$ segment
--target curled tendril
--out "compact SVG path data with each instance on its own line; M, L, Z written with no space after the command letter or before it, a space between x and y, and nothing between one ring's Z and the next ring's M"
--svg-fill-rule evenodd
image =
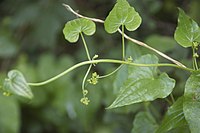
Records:
M96 85L98 82L99 75L95 72L93 74L92 72L92 77L91 78L87 80L90 84Z
M92 59L93 60L97 59L99 57L96 53ZM96 66L97 63L93 63L93 66Z
M92 59L93 60L98 58L99 57L96 53Z
M88 93L88 90L83 90L83 94L85 97Z

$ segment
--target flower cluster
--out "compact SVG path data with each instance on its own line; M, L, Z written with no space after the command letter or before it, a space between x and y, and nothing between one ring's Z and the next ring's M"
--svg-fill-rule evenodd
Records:
M89 83L94 85L98 83L98 80L99 76L95 71L93 74L92 72L92 77L86 81L90 82Z

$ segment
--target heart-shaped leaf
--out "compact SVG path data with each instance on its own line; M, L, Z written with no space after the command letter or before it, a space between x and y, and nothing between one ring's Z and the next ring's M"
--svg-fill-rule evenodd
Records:
M185 14L183 10L179 8L179 9L178 26L177 26L174 36L175 39L181 46L186 47L191 47L193 42L200 42L200 28L197 23L188 16Z
M5 80L3 85L3 89L6 94L12 94L20 96L31 99L33 98L33 95L31 89L28 85L23 75L20 71L16 70L11 70L13 71L8 72L8 78L6 79Z
M147 67L129 66L128 70L128 74L129 74L127 79L124 83L120 90L121 90L120 94L118 96L112 104L107 108L114 108L141 102L148 101L152 101L158 98L164 98L168 96L172 91L175 85L175 80L168 77L167 73L162 73L162 74L158 76L157 71L157 67ZM152 64L157 64L159 59L155 56L151 55L145 55L140 58L139 59L134 61L135 63Z
M109 33L114 33L118 30L121 25L123 25L125 26L127 30L132 31L136 30L140 25L142 21L142 20L140 16L135 10L134 8L130 6L128 2L125 0L118 0L114 7L110 12L106 19L104 24L105 28L105 30Z
M187 125L187 123L184 116L183 109L183 101L184 97L180 97L168 110L164 117L164 118L160 126L156 132L157 133L164 133L172 129L183 126Z
M66 23L64 29L63 28L63 33L65 37L65 39L72 43L75 42L77 42L80 33L83 33L89 36L94 34L96 30L96 26L94 22L90 20L83 18L80 18L73 20Z
M185 117L189 125L190 129L192 133L199 133L200 129L200 125L199 127L200 121L200 74L192 74L187 81L185 87L184 100L183 105L183 109Z

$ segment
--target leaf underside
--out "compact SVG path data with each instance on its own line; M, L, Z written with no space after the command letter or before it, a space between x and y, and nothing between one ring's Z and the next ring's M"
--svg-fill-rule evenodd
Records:
M114 7L110 12L106 19L104 24L105 28L105 30L109 33L114 33L118 30L121 25L123 25L125 26L127 30L132 31L136 30L140 25L142 21L142 20L140 16L135 10L134 8L130 6L128 2L125 0L118 0Z
M34 98L33 97L33 94L30 87L28 85L23 75L20 71L16 70L11 70L13 71L8 72L8 77L9 78L5 79L3 86L3 90L8 93L24 97L30 99Z
M79 19L75 19L66 23L64 29L63 28L63 33L65 37L65 39L72 43L77 42L79 38L79 34L81 33L85 33L83 34L90 36L94 34L96 30L96 26L94 22L90 20L83 18L77 18Z

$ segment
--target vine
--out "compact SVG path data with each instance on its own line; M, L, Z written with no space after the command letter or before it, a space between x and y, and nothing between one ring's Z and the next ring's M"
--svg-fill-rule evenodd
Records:
M197 23L184 13L183 9L179 9L178 25L174 35L175 40L182 46L186 48L191 46L192 50L192 60L193 68L189 68L180 62L157 50L142 42L132 38L125 34L125 29L129 31L134 31L138 29L142 22L142 19L137 11L125 0L117 0L115 5L106 18L105 21L100 19L92 18L81 15L74 11L69 5L63 4L67 9L69 11L79 18L70 21L66 23L63 32L66 40L72 43L77 42L80 35L82 40L88 60L78 63L67 69L63 72L45 81L35 83L27 82L22 73L17 70L12 70L8 73L8 77L4 82L3 87L4 95L9 96L12 94L17 95L31 99L33 98L33 94L31 90L30 86L40 86L48 84L56 80L74 70L82 66L89 65L89 66L82 81L82 92L83 96L80 100L83 104L88 105L90 101L87 96L89 92L85 87L85 83L88 82L91 84L96 85L100 79L108 77L116 73L125 65L129 66L128 69L127 79L120 88L119 94L112 104L108 108L108 109L120 107L142 102L148 102L145 106L146 111L149 112L149 102L159 98L165 98L170 95L173 104L172 105L167 112L159 128L155 129L155 133L166 132L187 122L192 133L198 133L200 129L198 125L200 122L200 105L199 101L200 95L200 88L199 79L200 77L197 59L199 56L197 53L200 41L200 29ZM99 59L98 54L91 58L87 44L84 35L92 36L96 30L95 22L104 24L105 29L110 35L118 31L121 35L122 55L121 59L116 60L114 59ZM158 73L158 67L172 67L190 72L190 76L186 83L184 95L175 101L172 92L175 85L175 80L169 77L166 72ZM166 59L172 62L171 64L167 63L158 63L158 58L153 55L144 55L137 59L133 60L131 56L126 59L125 50L125 39L148 49L156 53ZM117 68L108 74L100 76L97 72L92 72L92 77L88 79L92 67L97 65L100 63L107 63L120 64ZM171 101L167 100L170 104ZM171 124L172 119L173 123Z

